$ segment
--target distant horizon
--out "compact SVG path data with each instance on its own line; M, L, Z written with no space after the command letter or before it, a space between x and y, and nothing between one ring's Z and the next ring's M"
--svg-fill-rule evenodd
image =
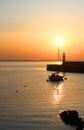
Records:
M26 61L30 62L39 61L37 62L41 61L45 61L43 62L49 61L56 62L58 60L50 60L46 59L48 60L42 59L37 60L35 59L0 59L0 63L2 61L11 61L9 62L14 61L21 61L28 62ZM68 61L73 62L84 62L84 60L67 60L64 62L70 62Z

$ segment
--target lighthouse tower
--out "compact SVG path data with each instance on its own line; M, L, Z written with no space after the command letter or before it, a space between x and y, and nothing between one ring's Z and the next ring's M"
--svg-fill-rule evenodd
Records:
M63 65L65 62L65 57L66 59L65 55L65 52L63 52Z

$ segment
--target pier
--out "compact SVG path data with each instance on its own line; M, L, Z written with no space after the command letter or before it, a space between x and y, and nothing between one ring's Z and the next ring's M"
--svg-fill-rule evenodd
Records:
M47 70L50 71L57 71L66 72L79 73L84 73L84 61L80 62L78 61L74 62L76 61L66 61L65 58L65 53L63 53L63 60L61 65L55 64L48 64L47 66Z

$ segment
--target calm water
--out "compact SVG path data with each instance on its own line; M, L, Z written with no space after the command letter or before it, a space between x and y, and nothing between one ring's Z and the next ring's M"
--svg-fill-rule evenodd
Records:
M46 81L48 77L48 76L51 72L46 71L46 64L49 62L0 62L0 130L75 130L76 128L68 126L65 125L61 120L59 116L60 111L71 109L70 110L74 109L78 111L80 116L84 119L84 74L66 73L65 72L65 77L67 77L67 80L58 84L52 84Z

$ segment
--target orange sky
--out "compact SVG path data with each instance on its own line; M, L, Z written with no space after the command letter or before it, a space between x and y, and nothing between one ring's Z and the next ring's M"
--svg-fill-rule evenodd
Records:
M66 0L62 0L65 1L60 0L60 2L52 0L52 2L46 0L47 4L46 2L44 6L44 0L43 0L42 4L41 2L35 3L35 1L31 2L24 0L26 2L21 2L19 7L19 3L15 0L15 3L13 3L9 0L9 3L5 4L4 3L0 3L1 7L1 11L0 12L1 16L0 26L1 24L0 35L0 59L21 59L48 60L57 60L57 54L58 48L55 42L57 38L63 41L63 45L60 48L60 56L65 51L67 60L84 60L84 10L82 4L84 4L82 0L79 1L81 2L72 2L69 0L69 2L66 2ZM28 8L30 3L30 8Z

